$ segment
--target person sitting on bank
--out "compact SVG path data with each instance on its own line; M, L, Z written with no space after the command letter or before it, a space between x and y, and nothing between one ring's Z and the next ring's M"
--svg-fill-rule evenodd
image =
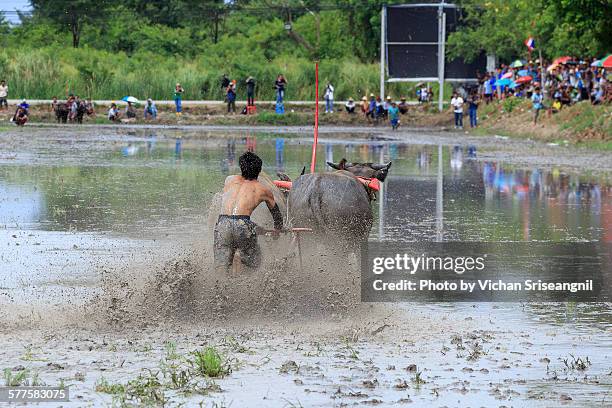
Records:
M29 109L30 105L27 103L26 99L23 99L21 103L18 106L22 108L25 112L27 116L29 113Z
M13 122L18 126L24 126L25 124L28 120L28 112L20 105L19 105L12 119Z
M157 109L155 104L151 98L148 98L144 109L144 118L145 120L149 117L153 119L154 121L157 117Z
M408 105L406 101L406 98L402 96L400 99L400 103L398 104L398 108L399 110L402 115L407 113L408 111Z
M351 114L355 113L355 103L353 99L351 98L349 98L347 102L345 104L345 108L347 113Z
M127 102L127 105L125 109L125 115L127 119L135 119L136 117L136 112L134 107L131 102Z
M118 109L116 104L114 103L112 103L110 108L108 112L108 119L111 121L116 121L120 120L120 116L121 116L120 112Z
M239 250L241 263L249 268L257 268L261 262L261 250L257 241L258 226L250 218L251 214L260 203L265 202L274 220L274 229L279 233L283 227L283 217L275 200L272 190L258 181L262 166L262 160L255 153L247 152L240 156L239 163L241 174L229 176L226 178L221 201L221 212L214 229L214 262L215 270L228 272L232 266L235 253Z

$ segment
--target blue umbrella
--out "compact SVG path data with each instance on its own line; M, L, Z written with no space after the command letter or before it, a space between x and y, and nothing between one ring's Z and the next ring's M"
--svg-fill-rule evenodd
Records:
M139 102L138 99L132 96L124 96L126 97L122 98L122 101L127 102L133 103L137 103Z
M523 70L519 70L517 73L519 77L523 76L527 76L528 74L528 70L524 69Z
M509 84L509 88L511 89L515 89L518 85L515 81L513 81Z
M495 84L497 86L509 86L513 81L508 78L504 78L496 81Z

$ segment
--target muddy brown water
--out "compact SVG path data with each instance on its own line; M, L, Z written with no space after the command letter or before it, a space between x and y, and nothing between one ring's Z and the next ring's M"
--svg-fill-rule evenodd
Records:
M284 280L273 271L225 282L198 278L209 273L207 209L226 176L238 172L238 156L248 148L262 156L266 174L282 171L294 177L310 162L311 140L305 133L236 131L200 132L163 129L95 130L68 131L54 128L12 132L0 135L0 309L2 369L23 366L37 372L48 385L62 380L72 386L74 406L110 404L110 396L93 391L100 377L125 383L146 368L154 368L164 353L164 342L173 341L182 353L212 343L241 362L227 378L216 381L224 392L186 397L169 392L171 402L225 406L342 406L346 404L465 406L609 406L612 402L612 308L610 304L410 303L345 308L343 304L355 300L348 295L311 297L317 289L280 301L239 295L244 292L290 294L292 281L304 273L292 271ZM557 146L508 141L502 138L468 138L422 133L324 133L318 151L318 171L328 171L324 161L393 162L389 178L373 208L376 220L369 239L376 241L612 241L612 176L602 164L611 159ZM116 315L135 312L117 328L106 321L92 326L75 317L93 298L104 297L109 285L130 285L136 276L156 272L171 273L180 262L187 263L190 281L175 280L168 286L157 286L159 297L173 291L185 292L192 283L213 284L214 303L188 297L173 299L170 316L146 316L128 307L115 310ZM311 308L280 310L310 301L328 302L309 316ZM251 352L238 354L224 339L237 337ZM236 298L246 304L233 313L205 314L210 308L226 312ZM250 308L265 310L255 320L242 321L239 316ZM316 277L315 263L306 263L304 286ZM568 367L574 358L590 359L586 371ZM324 284L337 285L337 292L350 283L330 277ZM185 324L171 321L174 313L191 316ZM279 370L288 359L298 364L298 370ZM350 257L339 265L350 268L357 262ZM414 363L425 382L415 381ZM134 295L117 291L112 299ZM78 372L88 372L84 381L76 380ZM133 320L149 318L145 328ZM114 273L115 280L103 281L107 273ZM442 199L438 191L441 162ZM54 370L50 363L62 364L63 370Z

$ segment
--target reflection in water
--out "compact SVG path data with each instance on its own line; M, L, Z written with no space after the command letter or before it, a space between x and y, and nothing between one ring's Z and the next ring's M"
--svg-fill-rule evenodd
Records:
M451 153L450 162L450 166L453 171L454 174L459 173L463 165L463 152L461 146L454 146L452 149Z
M136 155L139 150L138 146L135 145L131 143L129 143L128 146L127 146L122 149L122 154L127 157L128 156L132 156Z
M236 139L232 138L227 141L226 148L226 153L225 157L222 157L220 161L221 169L221 173L224 175L229 175L230 171L230 168L234 166L236 152L235 154L236 147L235 140Z
M473 147L412 145L377 140L357 141L322 139L319 155L328 161L344 157L351 161L382 163L392 160L393 166L372 210L381 221L372 230L372 238L390 240L503 240L612 240L612 208L610 186L604 177L596 178L558 170L520 169L497 162L480 162L469 158L477 153ZM254 135L247 134L238 147L234 138L218 139L164 138L164 134L143 136L140 142L133 134L129 152L147 151L148 155L135 153L129 160L123 159L125 148L115 150L113 143L96 140L90 144L90 151L73 151L68 145L47 144L43 153L28 153L50 162L46 164L0 165L0 183L38 191L42 208L37 228L55 230L138 232L141 227L153 231L170 227L175 217L181 218L180 224L188 226L188 219L199 220L214 192L220 188L226 175L235 172L236 154L256 147ZM263 158L265 171L271 174L280 169L295 177L310 160L311 146L296 138L272 136L260 139L257 153ZM21 189L10 189L4 193L6 202L28 196ZM13 223L9 211L1 211L0 224ZM181 159L181 168L174 166L175 159ZM321 158L318 169L324 170L325 166ZM440 195L438 185L443 187Z
M183 148L182 150L183 141L181 137L179 137L175 139L175 149L174 151L176 160L177 159L182 159Z
M477 153L475 148L469 147L465 150L459 146L447 147L445 151L450 157L446 171L452 176L443 180L443 200L439 200L439 174L431 174L430 157L437 155L439 160L444 153L440 151L436 153L433 147L424 146L413 153L405 152L401 160L406 160L412 153L416 158L416 169L400 175L395 163L386 187L389 191L389 204L384 207L386 224L384 235L386 239L431 240L440 238L440 207L443 203L444 230L443 239L447 241L457 240L480 241L515 240L550 240L557 241L590 240L610 242L612 218L612 198L610 185L606 182L602 184L591 177L587 179L576 174L568 174L557 170L519 169L496 162L479 162L469 159Z
M277 172L285 172L284 163L284 150L285 140L282 138L276 138L275 146L276 160L276 168Z
M333 146L331 143L327 143L326 145L325 143L325 162L328 163L333 163L334 161ZM326 170L330 170L332 169L329 165L325 165Z
M152 156L151 155L155 147L156 139L156 135L155 133L151 133L147 139L146 146L146 151L148 156Z
M249 132L248 132L245 138L246 150L252 152L256 152L257 142L257 138L256 134L254 135Z

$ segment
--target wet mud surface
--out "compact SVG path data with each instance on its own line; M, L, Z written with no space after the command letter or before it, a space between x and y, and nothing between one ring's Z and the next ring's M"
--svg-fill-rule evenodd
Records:
M21 375L23 382L70 386L71 406L138 404L289 407L296 406L608 406L612 399L612 305L604 304L430 303L360 304L358 257L322 240L306 236L302 248L303 268L295 245L287 238L261 240L266 257L260 271L240 271L237 276L218 276L212 269L209 211L226 175L237 172L237 157L248 147L262 156L267 175L281 170L295 177L309 161L311 145L304 133L195 130L163 129L78 129L42 128L6 133L0 136L0 258L3 264L0 279L0 360L6 381ZM394 162L390 176L373 208L375 221L370 240L434 240L440 233L444 240L612 241L612 200L610 155L498 138L456 138L443 133L351 134L324 133L318 153L320 165L346 157L355 161ZM196 352L212 347L219 356L221 369L214 377L199 369ZM443 213L436 214L436 187L439 158L443 165ZM260 223L270 222L263 212Z

